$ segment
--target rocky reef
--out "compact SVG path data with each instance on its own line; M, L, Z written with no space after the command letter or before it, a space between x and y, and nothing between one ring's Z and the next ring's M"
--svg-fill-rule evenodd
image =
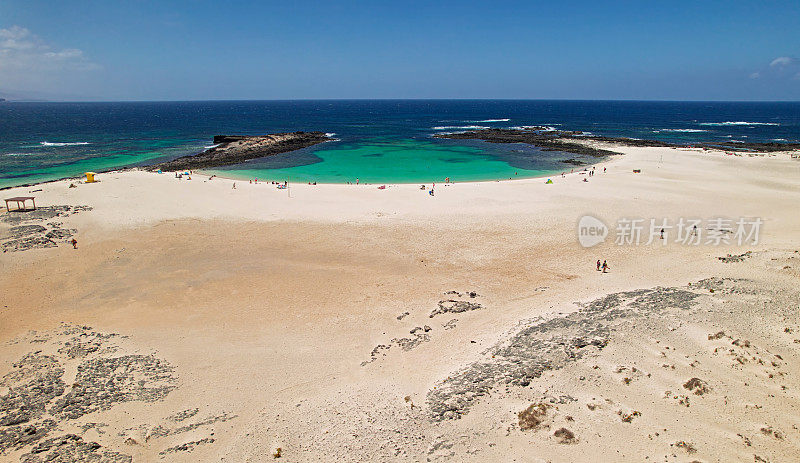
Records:
M163 170L172 171L210 168L237 164L249 160L305 148L331 140L324 132L297 132L272 134L261 136L244 136L218 135L213 138L215 146L198 154L183 156L172 160L151 165L146 168L150 170Z
M543 127L532 127L523 129L488 129L435 135L436 138L461 139L477 139L493 143L524 143L533 145L545 151L557 151L581 155L586 155L596 157L601 157L619 154L615 152L586 145L572 140L568 137L578 137L581 132L574 132L547 130Z
M800 150L800 143L786 143L770 142L766 143L748 142L734 142L679 144L665 142L657 140L588 135L581 132L554 130L548 127L538 126L532 126L523 128L511 129L488 129L435 135L436 138L461 139L476 139L494 143L524 143L536 146L545 151L558 151L575 154L599 157L618 154L612 151L589 146L581 142L592 141L618 144L624 146L647 147L686 147L690 146L700 148L729 150L737 152L765 153ZM569 160L564 162L573 163Z

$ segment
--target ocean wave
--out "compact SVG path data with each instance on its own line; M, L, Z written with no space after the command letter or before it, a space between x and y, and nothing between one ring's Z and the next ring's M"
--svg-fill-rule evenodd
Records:
M740 121L726 121L724 122L713 122L699 123L699 125L708 126L779 126L779 123L756 122Z
M82 145L88 145L92 143L88 142L54 142L42 141L44 142L40 142L40 146L51 147L73 146Z
M707 130L701 129L692 129L686 128L684 129L665 129L653 130L654 133L667 132L693 133L698 132L707 132Z
M786 142L789 140L782 138L775 138L771 140L774 140L772 141L782 142Z
M20 153L13 152L9 153L3 153L3 155L8 156L34 156L38 154L36 153Z
M473 125L471 126L440 126L432 127L433 130L477 130L488 129L491 127Z
M331 132L329 133L325 133L326 136L330 138L331 137L333 137L337 134L335 133Z
M509 129L514 130L519 130L538 129L543 127L542 131L554 131L559 130L554 127L550 126L532 125L534 126L515 126L509 127Z
M215 148L221 145L222 144L213 144L215 145L204 146L204 149L207 150Z
M465 122L483 123L502 122L506 122L510 121L510 118L506 118L502 119L489 119L483 120L467 121Z

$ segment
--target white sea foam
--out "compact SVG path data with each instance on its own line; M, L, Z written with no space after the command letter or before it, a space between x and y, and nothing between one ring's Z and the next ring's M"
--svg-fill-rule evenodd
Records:
M786 142L789 140L782 138L776 138L772 140L775 141L782 142Z
M215 145L204 146L204 149L208 150L211 149L215 148L221 145L222 144L213 144Z
M697 129L683 128L681 129L665 129L653 130L654 133L667 132L693 133L698 132L707 132L707 130L701 129Z
M558 130L554 127L550 126L543 126L538 125L534 126L513 126L508 128L514 130L519 130L538 129L543 127L542 131L554 131Z
M726 121L724 122L715 122L699 123L699 125L710 126L779 126L779 123L754 122L742 121Z
M87 142L54 142L42 141L44 142L40 142L40 146L53 147L71 146L84 145L88 145L91 143Z
M506 122L510 121L510 118L505 118L503 119L489 119L483 120L469 121L465 121L468 122L483 123L502 122Z
M330 133L325 133L326 136L330 138L331 137L333 137L337 134L332 132Z
M20 153L13 152L9 153L5 153L2 155L9 156L30 156L38 154L36 153Z
M473 125L471 126L440 126L432 127L433 130L475 130L488 129L491 127Z

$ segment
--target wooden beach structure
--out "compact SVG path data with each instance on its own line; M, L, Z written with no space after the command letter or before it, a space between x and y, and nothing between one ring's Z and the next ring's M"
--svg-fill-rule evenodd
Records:
M8 212L12 212L10 208L9 203L14 202L18 205L15 211L28 211L26 203L29 199L33 204L33 209L29 210L35 210L36 208L35 202L35 198L30 196L20 196L18 197L14 197L5 199L6 208Z

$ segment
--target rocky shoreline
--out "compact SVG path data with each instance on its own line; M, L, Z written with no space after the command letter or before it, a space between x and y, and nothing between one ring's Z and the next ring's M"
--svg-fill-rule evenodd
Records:
M765 153L800 150L800 143L784 143L770 142L766 143L746 142L734 142L678 144L665 142L657 140L587 135L581 132L554 130L541 126L535 126L522 129L485 129L455 133L441 134L434 135L435 138L460 139L477 139L492 143L526 143L540 148L545 151L560 151L568 153L598 157L613 155L619 153L582 144L585 140L637 147L695 147L709 149L720 149L740 152Z
M322 143L331 139L323 132L300 132L270 134L262 136L243 136L219 135L215 136L213 141L216 146L198 154L183 156L169 161L157 163L147 166L147 170L165 170L170 171L199 169L225 166L241 163L249 160L296 150Z
M593 147L580 143L575 142L576 138L569 138L580 134L580 132L572 132L547 130L543 127L534 127L527 129L487 129L455 133L441 134L434 135L435 138L460 139L477 139L492 143L524 143L536 146L545 151L558 151L567 153L597 157L602 157L620 154L613 151Z

